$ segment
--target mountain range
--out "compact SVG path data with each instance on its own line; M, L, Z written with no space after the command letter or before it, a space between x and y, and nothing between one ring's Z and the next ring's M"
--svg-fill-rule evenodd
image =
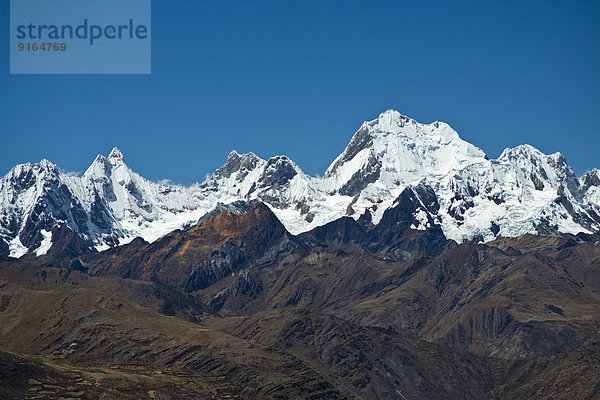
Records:
M177 229L185 229L220 211L234 211L249 201L257 200L267 205L289 233L298 235L346 217L359 221L363 226L376 227L389 209L395 206L403 193L410 193L413 208L408 227L415 232L437 227L447 239L459 242L485 243L501 237L508 238L527 234L592 233L600 229L600 171L595 169L578 178L560 153L546 155L529 145L505 149L498 159L489 159L482 150L462 140L450 126L442 122L422 124L393 110L388 110L359 128L344 151L334 160L321 178L306 175L289 157L277 156L265 161L252 153L242 154L232 151L224 164L202 183L186 186L152 182L135 173L126 165L123 154L115 147L106 158L99 154L82 176L67 173L46 159L38 163L17 165L0 180L0 255L18 257L31 253L41 257L50 249L53 229L64 224L79 236L86 245L99 251L128 243L139 237L150 243Z
M70 175L48 161L15 166L0 182L0 398L143 399L476 399L600 399L600 219L600 172L594 169L578 179L561 154L545 155L528 145L505 150L498 160L489 160L482 151L464 141L445 123L421 124L392 110L364 123L322 177L310 177L285 156L263 160L253 154L230 153L225 164L202 183L187 187L148 181L128 168L119 149L97 158L82 176Z
M18 259L0 257L0 398L137 399L141 398L222 399L593 399L600 398L600 343L597 338L600 321L600 234L528 234L515 238L498 238L485 244L460 243L446 238L440 226L432 225L423 230L411 228L417 206L435 210L435 193L428 186L405 189L377 224L346 216L296 236L289 232L267 205L257 200L233 204L230 211L218 210L185 229L177 229L150 243L141 238L97 252L64 222L51 229L52 244L46 254L28 254Z

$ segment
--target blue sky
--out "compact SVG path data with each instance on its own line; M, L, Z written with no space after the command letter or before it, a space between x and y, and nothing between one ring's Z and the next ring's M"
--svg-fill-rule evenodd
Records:
M14 164L48 158L67 171L84 171L98 153L107 154L115 144L122 150L129 166L152 180L167 179L186 184L199 181L223 163L230 150L252 151L264 158L280 154L288 155L309 174L320 174L343 149L363 121L371 119L391 107L422 122L446 121L464 138L483 149L491 157L497 157L504 148L528 142L546 153L561 151L578 175L600 164L600 0L513 1L277 1L152 1L152 75L9 75L8 44L8 0L1 0L0 59L0 174L5 174Z

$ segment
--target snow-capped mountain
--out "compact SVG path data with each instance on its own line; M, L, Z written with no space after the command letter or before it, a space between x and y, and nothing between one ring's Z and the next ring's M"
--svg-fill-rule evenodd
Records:
M373 214L373 222L377 223L384 212L408 185L416 185L424 179L432 183L440 182L449 176L471 165L486 162L486 157L483 151L459 138L457 133L444 123L421 124L390 109L373 121L364 123L354 136L346 149L333 163L325 173L325 180L335 193L352 197L351 210L360 215L368 208Z
M129 241L138 235L151 242L169 232L196 221L211 208L211 204L206 199L199 190L197 186L187 187L149 181L134 172L125 164L123 155L118 148L114 148L107 158L99 154L93 163L83 175L80 181L89 195L100 199L109 211L116 222L113 230L118 233L117 237L121 243ZM98 240L93 237L86 237L94 241Z
M498 236L518 236L526 233L555 232L573 233L594 231L600 229L600 171L594 169L578 179L560 153L545 155L528 144L505 150L498 159L490 160L482 150L462 140L450 126L442 122L422 124L393 110L388 110L372 121L363 124L342 153L335 159L322 178L308 176L289 158L280 155L265 161L252 153L242 154L232 151L224 164L202 183L187 187L149 181L132 171L125 163L123 155L116 147L107 157L99 155L81 178L65 173L46 159L34 164L16 165L0 182L0 253L18 257L30 251L42 256L50 247L52 227L63 221L91 246L102 249L127 242L138 236L153 241L173 230L194 224L212 210L244 210L239 201L259 200L268 205L291 233L299 234L347 215L376 225L384 213L407 187L429 187L437 197L440 209L433 210L424 204L415 211L413 229L425 229L433 223L441 226L446 236L459 242L467 240L488 241Z
M46 159L39 163L16 165L0 182L0 227L1 247L8 248L11 256L19 256L31 250L37 250L37 254L43 254L47 243L47 237L52 227L62 220L83 236L98 238L104 238L107 244L115 242L109 240L119 232L113 232L113 227L117 222L109 211L99 199L87 193L79 178L66 174Z

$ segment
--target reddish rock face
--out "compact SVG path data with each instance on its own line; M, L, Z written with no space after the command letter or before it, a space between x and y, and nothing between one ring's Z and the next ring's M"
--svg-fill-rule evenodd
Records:
M261 203L255 203L246 214L238 215L224 212L195 226L182 231L178 230L166 235L152 244L125 246L107 251L108 259L103 255L90 255L83 260L91 275L117 275L129 278L147 280L156 280L188 292L203 289L235 272L247 267L270 251L277 252L303 248L301 242L289 234L268 207Z

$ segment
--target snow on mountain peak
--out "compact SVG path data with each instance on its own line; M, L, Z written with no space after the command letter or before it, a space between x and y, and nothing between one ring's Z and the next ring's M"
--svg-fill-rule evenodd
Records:
M547 155L531 145L522 145L512 148L508 148L504 150L498 160L512 165L519 170L520 182L529 186L531 182L537 190L542 190L546 187L550 188L555 191L561 186L566 187L572 196L579 196L579 188L580 184L579 180L567 163L566 158L559 152Z
M229 154L228 155L227 159L234 158L236 158L240 156L240 154L235 150L231 150Z
M44 247L44 232L49 232L57 221L64 221L88 243L100 249L124 243L140 236L150 242L171 231L194 223L217 206L230 207L234 202L259 200L267 204L291 233L298 234L346 215L377 223L405 189L419 186L434 194L439 205L435 212L418 204L415 219L438 223L448 238L458 240L490 240L498 235L511 236L539 232L586 232L600 228L600 171L594 169L578 179L560 153L546 155L528 144L506 149L497 160L489 160L483 151L462 139L448 124L441 122L422 124L394 110L387 110L373 120L363 123L344 150L332 163L322 178L308 176L287 156L277 156L264 160L252 153L241 154L234 150L230 152L225 163L202 183L188 187L148 181L128 168L120 150L114 147L107 158L99 154L82 177L69 176L49 161L18 165L0 180L0 239L9 245L12 256Z
M600 170L594 169L587 172L580 180L582 187L583 195L582 202L588 209L591 217L598 217L600 220Z
M122 162L124 159L124 157L121 151L116 147L114 147L109 154L108 158L111 162L115 163L116 162Z
M337 191L353 195L362 190L369 184L381 179L388 189L409 184L415 184L426 178L439 178L473 163L481 162L486 159L485 153L476 147L462 140L450 126L444 123L421 124L393 110L388 110L372 121L364 123L344 151L327 170L325 176L336 180ZM357 185L353 184L358 180L363 180Z
M14 192L12 185L15 185L21 189L29 189L35 187L36 192L41 192L47 183L58 180L63 173L55 164L46 159L42 159L39 163L31 163L19 164L12 168L4 178L0 182L0 187L7 190Z
M98 155L93 162L84 173L84 177L102 176L106 176L110 173L111 165L106 157L102 155Z
M54 170L58 167L55 164L50 161L46 159L42 159L39 164L40 167L45 170L50 171Z
M524 162L531 162L535 163L537 159L538 160L545 159L549 157L558 161L559 160L564 159L564 156L558 152L548 155L545 154L538 149L531 145L527 144L523 144L517 146L513 148L505 148L499 158L499 160L508 161L520 159Z
M384 137L391 134L395 134L412 138L416 140L427 140L427 137L442 144L447 144L454 140L460 140L459 135L448 124L438 121L428 124L422 124L407 116L406 116L395 110L389 109L373 120L364 122L363 127L367 128L374 137L380 135Z
M100 154L96 156L95 160L86 171L83 176L89 179L101 179L110 175L115 167L123 167L127 170L128 169L124 162L124 157L121 151L116 147L114 147L107 157Z
M583 186L588 188L591 187L600 187L600 170L598 169L592 169L584 174L582 178L581 177L581 182Z
M410 118L393 109L389 109L382 113L374 120L369 122L365 122L366 125L372 127L374 131L379 132L396 132L401 128L405 127L405 125L410 123L415 124L416 122Z
M222 176L229 176L240 171L244 171L246 172L254 170L258 165L265 162L265 161L261 159L252 152L245 154L240 154L234 150L229 153L229 154L225 163L222 167L218 168L213 175Z

